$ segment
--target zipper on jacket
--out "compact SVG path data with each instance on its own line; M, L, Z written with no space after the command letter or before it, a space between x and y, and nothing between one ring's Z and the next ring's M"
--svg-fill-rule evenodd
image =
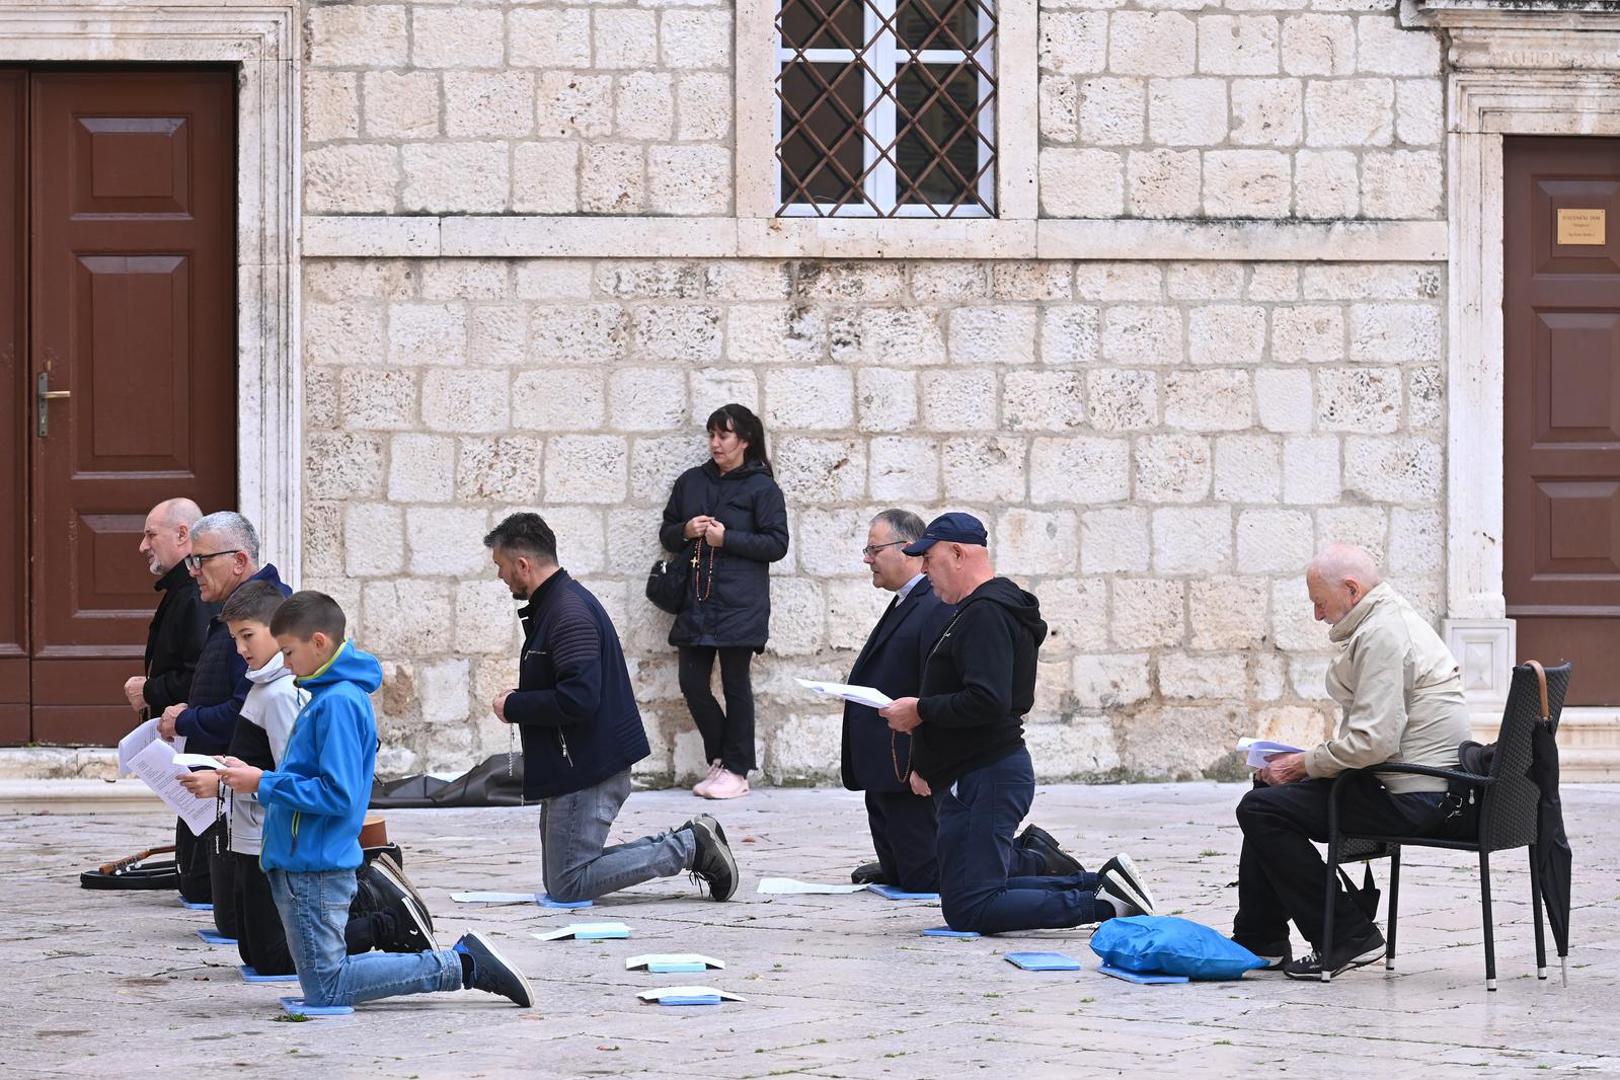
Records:
M557 736L561 753L564 760L567 765L572 768L574 764L570 755L565 735L560 728L557 731Z

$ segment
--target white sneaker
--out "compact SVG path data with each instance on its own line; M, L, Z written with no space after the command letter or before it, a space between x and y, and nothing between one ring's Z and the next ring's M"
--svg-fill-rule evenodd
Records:
M710 799L720 800L741 797L749 794L749 786L745 777L731 772L722 766L715 780L710 783L703 794Z
M722 761L716 759L710 763L708 772L704 778L696 783L691 789L694 795L702 797L709 797L708 791L723 769Z

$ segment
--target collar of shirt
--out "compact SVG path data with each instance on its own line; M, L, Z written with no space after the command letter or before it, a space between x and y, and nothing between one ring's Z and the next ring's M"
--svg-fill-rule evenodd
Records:
M925 575L923 573L919 573L914 576L903 586L896 592L896 605L903 602L919 581L923 579Z

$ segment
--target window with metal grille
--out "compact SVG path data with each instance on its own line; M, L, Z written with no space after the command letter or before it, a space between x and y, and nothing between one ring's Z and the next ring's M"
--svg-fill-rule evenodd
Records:
M991 0L782 0L776 20L779 69L776 80L779 215L854 216L993 216L995 212L995 13Z

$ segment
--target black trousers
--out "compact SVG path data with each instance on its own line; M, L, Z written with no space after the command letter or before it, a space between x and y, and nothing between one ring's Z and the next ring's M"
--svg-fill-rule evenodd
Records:
M704 743L705 761L721 760L728 771L745 776L756 764L754 739L755 719L749 667L755 651L750 647L678 646L678 680L681 691ZM718 653L725 707L721 707L711 691L711 674Z
M207 853L208 847L203 838L195 836L184 822L177 817L175 835L175 862L180 881L178 890L185 900L192 903L210 903L212 899L211 879Z
M252 967L261 975L289 975L295 972L281 917L274 901L268 879L259 863L259 856L232 852L228 857L234 864L233 885L238 927L237 939L239 955L243 964ZM358 913L360 893L358 889L345 933L347 954L352 955L369 951L376 946L388 929L379 922L389 917L383 913Z
M1328 827L1328 799L1333 780L1309 780L1273 787L1257 784L1241 800L1235 813L1243 834L1239 873L1239 898L1232 936L1250 948L1288 941L1290 919L1313 948L1321 945L1326 894L1326 863L1311 841L1326 842ZM1340 800L1340 829L1380 834L1439 835L1446 813L1444 793L1393 794L1373 777L1362 775L1348 779ZM1340 882L1336 882L1334 941L1345 944L1365 933L1373 924Z
M239 932L234 883L236 868L234 857L228 849L228 829L225 821L218 821L198 839L206 846L215 927L220 934L229 938L236 938Z
M913 892L937 892L939 888L936 848L936 818L934 800L930 797L919 797L910 792L868 792L864 796L875 851L886 880L903 890Z

